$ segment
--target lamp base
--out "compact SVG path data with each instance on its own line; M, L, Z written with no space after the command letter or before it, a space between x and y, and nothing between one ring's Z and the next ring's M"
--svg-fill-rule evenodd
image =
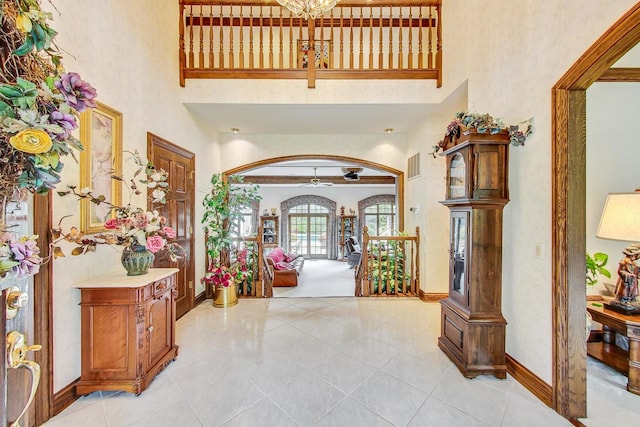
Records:
M604 303L605 308L609 309L616 312L627 315L640 315L640 302L638 301L628 302L624 302L615 300L609 301L611 302Z

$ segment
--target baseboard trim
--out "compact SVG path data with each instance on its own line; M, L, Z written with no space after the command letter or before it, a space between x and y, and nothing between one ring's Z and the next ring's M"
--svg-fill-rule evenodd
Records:
M420 289L419 291L419 295L418 295L420 299L421 300L425 302L437 302L448 297L448 293L427 293Z
M515 359L508 354L506 354L506 358L507 372L532 393L545 404L551 408L553 403L552 392L552 386L548 384Z
M80 376L78 378L53 395L53 416L57 415L77 400L79 396L75 395L75 388L76 384L80 381Z
M194 307L199 305L200 304L205 301L206 297L206 293L207 292L203 291L195 297L194 303Z

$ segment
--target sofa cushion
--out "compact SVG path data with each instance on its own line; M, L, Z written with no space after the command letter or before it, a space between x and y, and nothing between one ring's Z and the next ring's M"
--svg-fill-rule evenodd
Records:
M299 257L300 255L292 253L288 253L290 254L285 254L285 258L284 261L289 263L293 261Z

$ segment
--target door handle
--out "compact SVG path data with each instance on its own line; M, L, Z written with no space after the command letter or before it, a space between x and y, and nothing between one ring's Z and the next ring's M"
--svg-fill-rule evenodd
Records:
M26 359L27 352L41 350L42 346L38 345L27 346L25 336L18 331L12 331L7 334L7 367L12 369L27 368L32 375L31 388L28 399L25 406L16 419L8 427L20 427L19 421L26 412L32 401L35 396L38 385L39 385L41 369L38 363Z

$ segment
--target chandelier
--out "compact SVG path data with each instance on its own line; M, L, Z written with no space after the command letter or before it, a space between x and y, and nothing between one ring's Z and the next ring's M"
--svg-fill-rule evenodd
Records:
M303 16L306 20L310 17L313 19L334 7L339 0L277 0L278 3L292 12L297 17Z

